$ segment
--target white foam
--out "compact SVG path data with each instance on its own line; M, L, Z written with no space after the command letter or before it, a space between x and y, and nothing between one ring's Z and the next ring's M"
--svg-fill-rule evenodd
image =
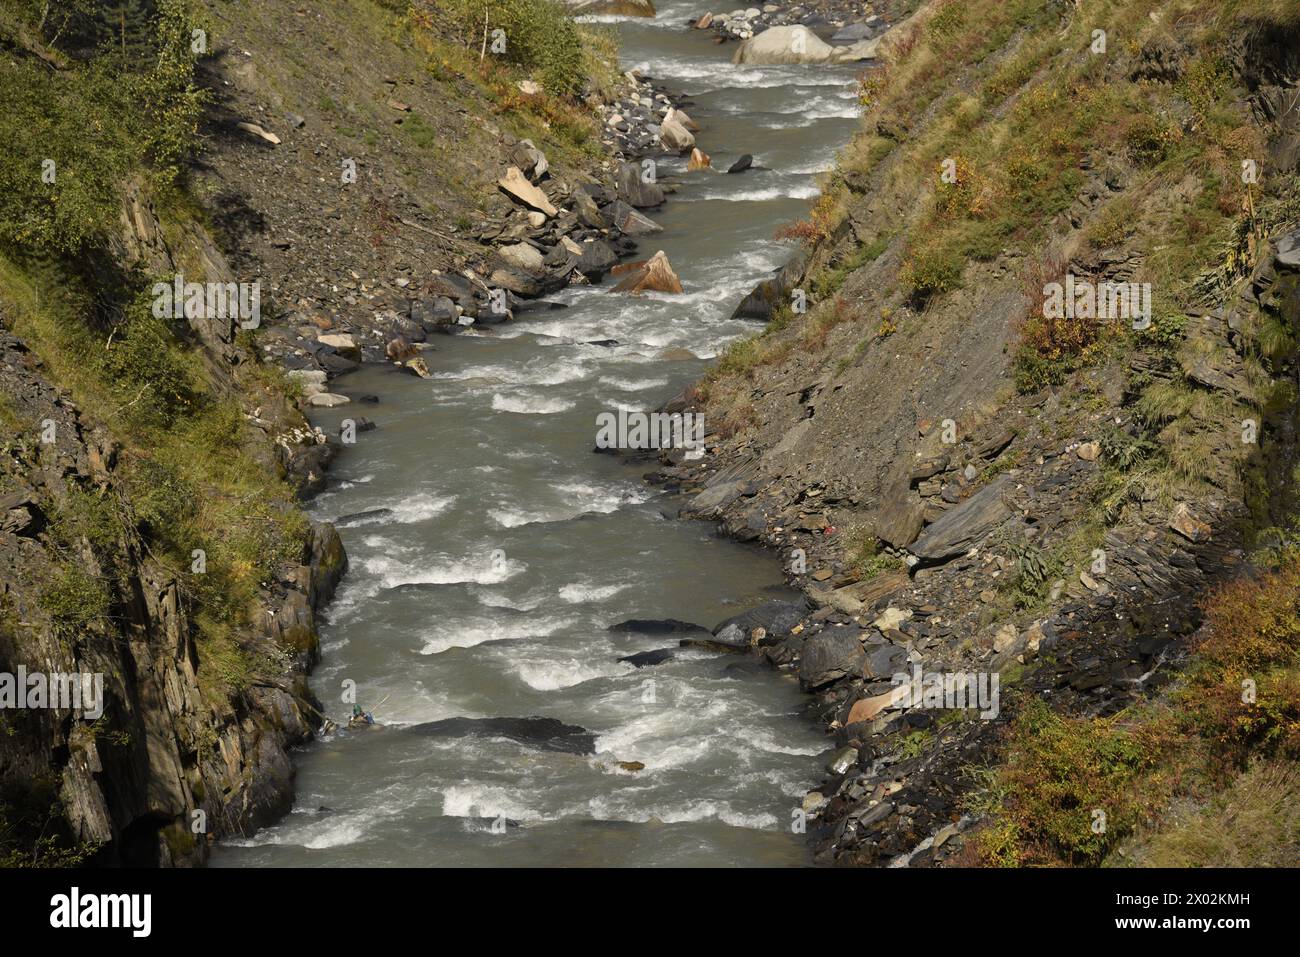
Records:
M602 383L624 391L635 392L653 388L660 388L668 385L668 380L659 378L647 379L624 379L611 376L603 376L598 380Z
M427 556L409 561L400 555L385 554L363 557L359 562L361 569L370 579L359 587L368 590L366 597L371 597L382 590L415 584L458 584L463 583L498 584L524 571L528 566L524 563L487 552L482 555L455 559L445 555Z
M577 657L543 661L516 661L515 666L520 678L533 689L540 691L553 691L572 687L590 680L630 673L634 668L631 664L614 662L603 663L579 660Z
M577 619L572 617L542 617L520 620L504 620L486 617L474 617L467 619L440 624L436 632L426 635L424 645L418 652L423 655L435 655L453 648L469 648L492 640L514 640L533 637L545 637L576 623Z
M560 598L569 603L574 604L605 600L625 590L631 586L627 584L619 584L599 586L588 583L575 583L560 587L558 593Z
M457 785L451 785L442 791L442 812L444 816L467 818L493 818L503 817L519 821L540 821L543 817L541 813L530 808L518 800L518 790L470 782Z
M706 189L690 194L683 194L680 198L689 201L711 201L718 200L734 202L763 202L781 199L811 199L820 196L820 189L814 185L802 185L783 188L773 187L746 190L730 191L722 189ZM710 298L716 298L716 289L711 293Z
M651 490L637 487L619 488L602 487L584 483L564 483L554 486L554 490L564 496L565 501L539 509L526 510L510 506L488 509L488 516L501 527L513 528L531 524L544 524L571 520L585 514L609 514L626 505L643 503L653 494Z
M575 404L572 400L556 399L547 399L530 395L504 396L498 393L493 395L492 410L523 414L554 414L563 412L573 408Z

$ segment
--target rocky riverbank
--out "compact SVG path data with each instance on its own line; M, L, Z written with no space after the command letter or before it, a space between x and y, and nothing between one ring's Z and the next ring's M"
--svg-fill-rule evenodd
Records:
M399 276L390 283L379 283L367 302L351 296L345 298L360 308L330 317L315 313L307 323L291 314L266 330L264 352L301 385L308 406L335 407L349 400L331 389L330 383L365 362L391 362L418 376L429 374L420 352L435 347L429 337L498 325L525 311L558 307L541 299L569 285L597 282L624 260L632 257L660 228L649 216L672 192L671 180L659 179L653 160L690 153L691 168L708 165L708 157L695 147L696 124L684 110L650 80L629 72L617 97L593 107L601 122L602 143L608 158L597 168L563 171L532 141L500 133L505 162L496 183L497 194L476 222L455 228L458 270L436 270L422 281ZM448 236L446 223L435 227L402 219L402 224L431 236ZM321 456L319 435L304 439Z
M1200 623L1197 603L1212 585L1240 574L1248 563L1243 533L1250 506L1237 469L1259 469L1264 486L1284 488L1276 455L1245 465L1237 423L1220 423L1213 453L1196 463L1209 473L1208 485L1174 499L1139 481L1105 493L1144 440L1134 392L1149 383L1191 382L1196 391L1226 403L1249 395L1247 316L1265 315L1289 328L1296 322L1296 233L1275 236L1230 296L1188 309L1178 337L1198 346L1175 357L1148 340L1125 360L1080 374L1090 405L1069 389L1014 390L1005 382L1005 319L1024 293L1003 283L1004 268L972 268L978 301L956 294L956 312L930 306L905 341L893 337L920 313L917 304L891 295L904 252L896 244L885 165L867 181L846 170L848 214L842 226L748 297L736 313L768 320L793 291L821 287L828 271L839 274L830 329L868 311L874 316L857 346L845 331L834 349L819 351L806 332L784 332L794 345L744 370L724 400L716 380L671 402L664 410L702 412L710 427L703 461L663 456L657 478L687 496L681 515L718 523L724 535L776 549L805 601L769 604L719 627L715 644L756 654L797 675L838 750L803 803L820 863L937 867L978 861L965 836L981 820L969 801L999 759L1008 725L1025 702L1042 701L1063 715L1109 716L1160 693L1176 680ZM1132 249L1080 249L1060 269L1101 282L1129 282L1144 259ZM1087 223L1108 192L1124 192L1128 174L1110 170L1108 183L1084 160L1089 184L1061 223L1065 231ZM1281 169L1294 162L1293 134L1278 136ZM1285 448L1293 428L1285 411L1271 426ZM905 698L900 674L937 693ZM875 234L885 238L864 263L856 250ZM1258 94L1269 103L1285 93L1269 87ZM1292 377L1280 367L1275 385Z

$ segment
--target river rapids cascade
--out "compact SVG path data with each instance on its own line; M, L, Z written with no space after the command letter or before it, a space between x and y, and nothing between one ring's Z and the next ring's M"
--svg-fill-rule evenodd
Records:
M314 516L338 523L352 565L322 629L322 661L311 682L332 719L347 718L347 688L383 728L335 732L296 754L296 805L279 824L214 849L213 866L346 865L785 865L810 863L810 852L791 824L828 751L826 738L802 713L804 699L795 682L748 658L678 645L678 635L609 629L625 619L677 619L709 626L763 601L788 595L774 557L716 537L709 525L675 520L675 504L640 478L644 467L592 452L597 414L651 409L695 379L730 341L756 328L729 315L743 296L792 254L772 238L777 226L804 216L823 173L853 132L857 112L853 66L732 66L730 49L682 26L698 10L670 1L654 19L615 18L625 65L685 95L718 171L751 152L757 168L738 175L686 170L686 157L660 160L660 176L680 181L680 189L653 216L665 230L654 238L681 276L683 295L610 296L605 286L570 288L556 296L568 309L526 314L486 335L458 335L427 355L428 380L368 366L349 377L348 389L381 397L372 414L381 425L338 459L329 489L312 503ZM652 666L618 659L667 647L673 655ZM317 423L336 429L343 414L323 409Z

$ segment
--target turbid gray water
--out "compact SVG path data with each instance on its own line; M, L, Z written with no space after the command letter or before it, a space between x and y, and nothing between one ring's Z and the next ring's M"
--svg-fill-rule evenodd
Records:
M313 503L313 514L339 523L353 564L322 628L322 662L311 680L329 715L344 721L348 686L385 728L338 732L296 753L297 806L280 824L216 848L216 866L341 865L798 865L810 862L803 838L791 831L792 813L817 775L829 742L801 713L805 702L794 681L743 657L682 648L666 663L637 669L619 657L678 644L676 636L610 632L607 626L629 618L676 618L708 626L782 592L775 558L718 538L711 527L672 519L676 504L640 479L645 467L593 452L597 412L651 409L695 378L729 341L755 328L727 318L742 295L791 253L772 238L776 226L801 216L854 124L853 70L841 67L732 67L731 50L681 26L698 9L674 1L653 21L617 20L625 64L690 96L703 147L722 170L744 152L765 168L744 174L686 173L683 161L663 161L660 177L680 180L680 190L654 216L666 230L641 247L668 253L686 293L631 299L577 286L559 295L567 310L526 313L505 327L436 340L427 381L384 368L366 368L339 383L351 395L375 393L382 401L321 414L319 424L331 430L346 416L367 415L379 424L339 457L329 490ZM690 350L696 360L662 358L669 348ZM548 722L508 723L497 719L535 717Z

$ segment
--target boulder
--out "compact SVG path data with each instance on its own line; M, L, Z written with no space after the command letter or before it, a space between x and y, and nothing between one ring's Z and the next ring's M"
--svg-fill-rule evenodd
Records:
M924 505L910 494L910 479L895 484L885 495L877 515L876 534L880 540L896 548L905 548L916 540L922 529Z
M729 624L724 626L720 626L712 636L706 637L689 637L681 639L680 644L684 646L694 646L732 652L747 650L751 644L750 638L742 628L735 624Z
M888 708L894 707L909 694L909 685L900 685L881 694L860 699L854 703L849 712L845 725L850 725L871 720Z
M714 630L715 635L732 626L738 627L746 636L752 637L756 629L761 629L764 636L758 640L764 643L781 639L788 636L807 614L807 607L801 602L772 600L723 621Z
M625 292L635 295L648 291L654 291L672 293L682 293L683 289L679 279L669 263L666 254L660 249L649 260L617 266L611 271L616 275L626 274L622 280L612 288L610 292Z
M857 763L859 754L858 749L847 745L835 752L826 766L827 771L834 775L844 775Z
M853 23L840 28L830 39L831 43L844 43L849 44L870 38L874 30L872 25L865 23Z
M697 148L693 148L691 156L688 162L688 171L695 171L711 167L711 161L709 156Z
M676 649L665 648L645 651L618 658L618 662L631 664L635 668L657 665L673 659L676 654Z
M523 270L512 266L503 265L493 270L488 280L490 285L504 289L523 297L534 298L562 289L567 283L566 275L541 274ZM481 311L477 318L487 321L493 318ZM503 315L497 318L504 320L507 316Z
M309 396L326 391L325 385L327 378L327 373L321 370L297 369L286 372L286 377L299 384L304 396Z
M391 361L402 362L418 356L419 351L416 346L399 336L388 343L385 352L386 357Z
M604 212L609 218L610 224L616 228L625 235L630 236L650 235L662 231L662 227L624 202L620 200L611 204Z
M544 177L549 171L549 164L545 154L527 138L518 142L511 151L510 159L534 184Z
M759 283L738 305L731 315L732 320L742 318L769 321L776 309L788 301L788 295L802 275L806 260L806 254L797 250L789 261L774 272L772 277Z
M829 62L836 51L804 25L790 25L773 27L756 36L744 41L732 57L732 64L800 64Z
M610 224L601 212L595 200L586 191L576 190L573 196L574 211L578 217L579 223L589 228L596 229L604 229Z
M624 163L620 165L616 179L618 198L634 208L649 208L662 205L665 197L662 189L655 183L644 181L641 167L631 163Z
M868 579L832 590L812 593L813 599L818 603L852 615L871 607L905 587L910 580L907 571L877 574Z
M752 154L744 154L728 168L726 172L732 174L742 172L751 168L753 164L753 158Z
M1280 268L1295 270L1300 270L1300 228L1279 238L1276 243L1276 252L1275 259L1276 265Z
M575 268L584 275L593 279L600 278L618 264L618 256L610 245L602 240L587 240L580 244L578 255L575 264Z
M536 274L540 274L545 271L544 258L542 253L528 243L518 243L510 245L499 247L496 254L509 265L525 272Z
M608 626L607 631L619 633L634 633L648 635L681 634L697 634L706 635L711 634L710 630L700 625L675 619L630 619Z
M1178 503L1169 521L1170 528L1189 541L1195 543L1210 539L1212 531L1210 526L1196 517L1185 503Z
M444 296L437 296L412 302L409 316L427 332L439 331L455 324L461 310L452 300Z
M362 359L360 349L352 336L348 334L325 334L318 336L317 341L322 344L329 347L336 353L344 358L357 363Z
M791 25L773 27L743 42L732 58L733 64L792 64L853 62L877 58L884 35L855 42L848 46L832 46L824 42L805 25Z
M348 404L350 400L347 396L325 392L320 392L308 397L306 401L308 406L319 408L332 408Z
M856 629L836 627L812 637L804 642L799 669L799 680L806 689L816 689L846 677L860 677L866 660Z
M924 562L942 562L965 553L1013 515L1012 508L1003 500L1011 481L1010 476L1001 476L995 482L943 514L911 546L909 551Z
M558 212L543 192L527 179L518 167L512 166L507 169L506 173L498 182L499 188L513 199L525 206L551 217L556 216Z
M674 108L669 111L676 122L677 122L687 130L691 132L700 132L700 125L695 121L684 111L678 108Z
M421 378L430 378L431 374L424 359L417 356L405 360L403 367L411 373Z
M665 148L681 153L684 153L693 149L695 145L695 139L693 135L682 123L678 118L674 109L670 109L661 122L660 127L660 139Z

